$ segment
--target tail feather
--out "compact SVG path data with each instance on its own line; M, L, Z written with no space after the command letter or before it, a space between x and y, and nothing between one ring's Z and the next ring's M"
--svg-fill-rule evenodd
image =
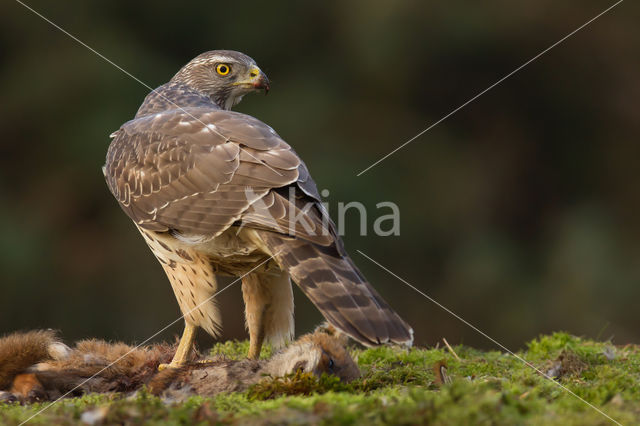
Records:
M284 236L266 231L258 231L261 238L277 260L330 323L364 345L369 346L390 343L405 345L411 345L413 340L413 331L409 325L401 319L366 280L348 256L342 254L336 245L323 246L300 239Z

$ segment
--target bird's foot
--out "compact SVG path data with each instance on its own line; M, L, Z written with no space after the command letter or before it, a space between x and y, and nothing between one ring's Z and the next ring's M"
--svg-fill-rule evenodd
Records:
M158 371L162 371L168 369L178 369L184 366L186 364L184 363L176 362L172 362L168 364L162 363L158 365Z
M192 350L193 344L195 338L196 326L187 322L182 336L180 340L174 356L172 360L169 364L160 364L157 370L162 371L170 368L173 369L178 369L185 366L187 364L191 350Z
M162 371L168 369L179 369L186 366L189 363L175 363L173 362L168 364L164 363L158 365L158 371ZM203 360L198 360L189 364L189 365L201 367L216 363L216 361L211 359L201 359Z

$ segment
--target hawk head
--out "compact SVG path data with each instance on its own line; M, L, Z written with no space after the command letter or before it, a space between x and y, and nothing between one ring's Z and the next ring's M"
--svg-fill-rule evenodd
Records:
M240 52L227 50L215 50L201 54L189 62L170 81L184 84L208 96L221 108L227 110L239 103L243 96L248 93L261 90L269 91L269 80L256 64L252 58Z

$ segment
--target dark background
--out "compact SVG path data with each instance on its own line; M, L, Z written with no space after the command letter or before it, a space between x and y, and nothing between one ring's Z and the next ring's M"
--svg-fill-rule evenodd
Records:
M640 9L637 2L627 1L360 177L356 174L600 12L614 1L491 1L484 2L362 1L279 3L275 2L32 1L28 4L152 87L165 83L184 63L203 51L219 48L240 50L252 56L273 81L269 97L249 96L236 109L268 122L304 157L320 189L327 189L334 219L338 202L359 201L369 207L368 236L359 236L355 210L347 224L346 246L367 277L416 330L416 343L432 345L445 336L449 342L493 347L489 341L357 253L358 248L513 350L541 333L559 330L621 343L640 341L640 199L639 182ZM162 269L107 189L101 171L111 132L132 117L149 90L12 0L0 4L0 333L39 327L60 329L67 340L93 336L138 343L178 317L179 310ZM240 288L236 284L219 296L225 324L224 338L245 338ZM380 201L395 201L402 211L400 237L376 237L371 231ZM322 317L296 288L297 332L309 331ZM176 324L158 337L169 340L182 329Z

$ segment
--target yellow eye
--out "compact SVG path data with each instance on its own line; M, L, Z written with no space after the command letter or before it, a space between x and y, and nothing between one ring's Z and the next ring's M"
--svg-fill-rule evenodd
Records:
M219 75L227 75L230 71L230 66L229 66L225 64L218 64L216 68L216 72L217 71Z

